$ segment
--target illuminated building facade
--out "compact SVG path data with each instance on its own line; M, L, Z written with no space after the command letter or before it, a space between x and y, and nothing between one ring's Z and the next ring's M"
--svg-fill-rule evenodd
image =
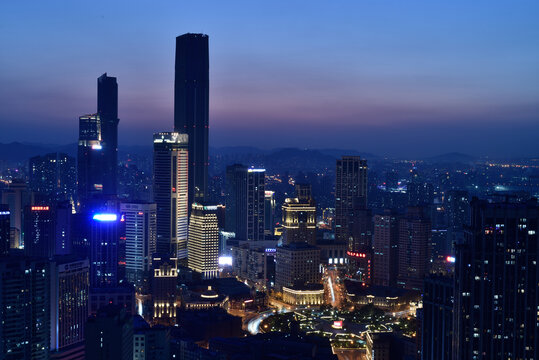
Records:
M176 259L174 258L154 257L152 262L153 270L152 286L153 314L153 321L164 325L174 325L176 322L176 312L177 288L178 276Z
M133 284L140 290L146 290L149 286L149 273L151 269L151 262L152 256L156 251L157 226L156 219L156 204L144 203L121 203L120 210L125 219L126 251L126 277L129 282Z
M77 259L72 256L56 256L51 264L51 285L50 289L51 303L51 334L50 347L51 351L61 351L66 348L75 344L84 342L84 325L88 317L89 295L89 261L86 259L81 260Z
M283 302L293 305L302 306L310 305L317 306L321 306L324 302L324 286L321 284L311 284L306 286L298 286L288 287L284 286L282 289L283 297Z
M170 254L180 259L187 259L188 209L188 194L190 185L188 181L189 162L188 155L188 135L173 132L154 133L154 162L153 166L154 178L154 201L157 207L157 230L156 251L161 254Z
M352 215L355 209L365 209L367 206L367 161L357 156L344 156L339 160L337 160L336 171L335 202L335 237L337 241L348 242L352 231L352 225L354 220Z
M75 199L76 187L76 160L64 153L51 153L43 156L38 156L32 157L29 161L29 184L31 190L45 196L46 201L72 201Z
M0 358L7 360L49 360L50 330L50 264L45 260L38 260L20 255L12 255L0 259L0 316L2 320L0 324Z
M537 309L539 309L539 296L538 292L539 272L538 268L539 256L538 250L539 208L535 199L525 202L490 202L474 199L471 203L471 226L466 230L464 242L457 244L455 264L455 311L453 321L453 358L458 359L482 358L487 359L539 359L538 341L539 331L537 324Z
M283 244L289 244L295 242L305 242L311 245L316 245L316 205L311 194L311 185L296 184L296 198L286 198L282 208L283 238Z
M399 218L396 212L389 210L385 210L383 214L374 215L373 253L373 284L381 286L396 286L397 275L398 271L398 251L399 233L398 228Z
M261 241L265 239L264 235L265 223L265 169L249 168L242 165L237 164L226 167L226 219L225 230L236 234L236 239L252 241Z
M425 209L421 207L409 207L404 217L399 220L398 266L397 286L411 290L421 291L423 287L423 280L427 274L429 269L430 254L431 222L424 214Z
M115 287L118 282L118 253L119 229L121 218L115 213L97 213L91 216L90 257L90 281L92 287Z
M207 192L209 156L209 53L208 36L203 34L193 34L189 33L176 37L176 44L174 99L174 130L179 133L187 134L189 138L188 151L189 160L188 179L189 189L187 209L191 211L190 205L195 202L204 203Z
M320 258L320 250L314 246L304 243L292 243L290 244L281 246L276 248L276 277L275 286L278 291L282 291L283 286L288 288L309 284L318 284L321 280L321 275L319 270Z
M190 219L189 229L188 252L188 266L192 269L202 274L203 278L211 278L218 277L218 263L219 241L219 231L217 215L217 206L205 206L197 203L193 203Z

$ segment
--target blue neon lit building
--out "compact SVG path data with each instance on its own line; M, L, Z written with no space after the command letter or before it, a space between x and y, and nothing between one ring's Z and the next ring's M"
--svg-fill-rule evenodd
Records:
M92 215L91 219L90 254L90 282L92 287L115 287L118 282L118 253L120 217L116 214L112 213L97 213Z

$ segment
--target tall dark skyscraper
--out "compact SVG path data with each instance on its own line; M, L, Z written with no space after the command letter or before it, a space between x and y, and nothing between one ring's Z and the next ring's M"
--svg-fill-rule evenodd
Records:
M362 159L358 156L343 156L341 160L337 160L336 169L335 203L336 213L336 225L335 234L336 240L347 243L353 230L354 216L354 210L365 209L367 205L367 161Z
M538 267L539 257L538 248L539 208L535 199L525 202L505 202L495 203L474 199L471 203L471 226L465 230L465 240L456 246L454 327L453 350L453 359L539 359L538 343L539 335L539 327L537 323L537 312L539 308L539 295L538 291L539 271Z
M235 233L236 239L254 241L264 240L265 202L265 169L261 169L249 168L239 164L235 164L227 167L226 172L226 207L225 226L226 230Z
M115 287L118 283L118 250L120 218L116 213L95 213L92 217L90 244L90 282L92 287Z
M93 198L102 196L113 197L117 194L117 168L118 134L117 101L118 95L116 78L108 77L105 72L98 80L98 113L86 115L79 117L79 134L77 168L78 188L78 200L84 206L87 201Z
M188 33L177 37L176 42L174 113L174 128L176 132L188 134L189 138L189 169L188 173L189 181L189 191L188 201L189 212L193 202L204 203L207 191L209 154L208 150L209 128L209 59L208 36L203 34L192 34Z
M97 99L98 101L97 112L100 116L101 122L104 160L103 169L104 174L103 179L103 195L117 195L117 178L118 156L118 90L117 79L114 77L109 77L106 73L98 78L98 90Z

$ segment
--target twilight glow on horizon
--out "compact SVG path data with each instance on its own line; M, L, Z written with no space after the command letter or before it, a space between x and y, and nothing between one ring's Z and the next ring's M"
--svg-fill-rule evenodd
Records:
M175 37L187 32L208 34L210 42L210 146L255 146L263 148L290 147L351 149L383 155L433 155L455 151L477 155L510 156L539 155L539 2L531 1L354 1L337 3L328 1L275 1L261 4L250 1L156 1L73 2L55 1L3 1L0 6L0 142L23 141L60 144L77 142L78 116L96 111L97 77L105 72L119 79L119 145L151 145L152 133L173 129L173 97Z

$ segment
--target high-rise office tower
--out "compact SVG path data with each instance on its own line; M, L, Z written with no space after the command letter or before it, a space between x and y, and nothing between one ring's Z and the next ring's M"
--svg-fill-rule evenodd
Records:
M471 203L471 226L466 230L464 241L456 246L453 359L539 359L537 315L539 304L538 282L539 282L538 254L539 208L535 199L525 202L490 202L474 199Z
M446 234L446 240L444 244L446 254L453 254L452 245L461 240L464 236L464 228L469 225L470 217L470 198L467 191L457 190L451 190L446 193L444 200L444 205L446 216L447 231Z
M265 235L274 235L275 221L275 192L273 191L265 190L265 218L264 222L265 226Z
M24 214L26 206L33 204L33 198L31 193L28 189L25 181L21 179L14 179L9 185L7 190L2 191L2 204L8 204L10 213L10 224L11 228L10 241L11 248L18 248L23 246L24 242Z
M29 183L31 190L43 196L46 201L72 201L75 199L76 187L76 159L63 153L51 153L43 156L38 156L32 157L29 161L29 175L30 179Z
M218 260L219 238L219 231L217 215L217 206L206 206L197 203L193 203L190 218L189 229L188 252L188 266L192 269L202 274L203 278L213 278L218 277Z
M208 36L203 34L192 34L188 33L177 37L176 42L175 75L174 108L174 131L189 135L189 168L188 172L189 180L189 194L188 207L194 202L204 203L207 192L209 156L208 148L209 130L209 59Z
M283 238L283 244L289 244L295 242L305 242L311 245L316 245L316 205L311 194L311 186L304 184L296 184L296 198L287 198L282 206Z
M425 209L421 207L409 207L404 217L399 220L398 266L398 270L397 285L405 289L421 291L424 278L428 272L428 268L430 257L431 224L429 219L424 215Z
M423 303L421 333L421 360L452 360L452 335L453 313L453 278L437 275L430 275L425 280L423 294Z
M9 206L6 204L0 204L0 256L5 255L9 252L10 246L10 215Z
M104 159L102 129L102 122L99 114L90 114L79 117L79 134L78 147L77 164L78 202L83 206L92 198L103 193L104 179Z
M122 203L120 209L125 219L126 247L126 276L127 280L135 285L140 290L146 290L149 286L149 281L152 255L156 252L156 238L157 234L156 211L156 204L150 203Z
M337 241L348 243L349 238L352 230L350 225L353 223L353 213L355 209L365 209L367 206L367 161L362 159L358 156L344 156L339 160L337 160L336 169L335 204L335 237Z
M90 220L91 222L90 248L90 283L92 287L113 287L117 286L118 280L118 253L119 229L121 218L115 213L95 213Z
M238 164L227 166L226 175L226 208L225 227L226 231L235 233L236 239L252 241L259 241L264 240L265 200L265 169L249 168Z
M44 259L34 259L19 255L12 254L8 257L0 258L0 319L0 358L7 360L49 360L50 330L50 274L48 261Z
M49 258L55 255L56 249L56 229L55 224L56 218L54 206L44 205L38 206L27 206L25 212L25 245L24 247L26 256L36 256Z
M118 90L116 78L110 77L106 73L98 78L98 104L97 113L81 116L79 120L79 134L77 168L78 190L78 201L84 206L87 201L93 198L102 196L113 197L117 195L117 177L118 127Z
M85 343L86 359L102 359L129 360L133 360L133 319L122 306L110 305L98 310L97 315L88 319L85 328Z
M381 286L395 286L397 277L398 267L398 247L399 235L398 226L399 218L395 211L385 210L383 214L374 215L373 253L373 284Z
M154 162L153 166L154 178L154 201L157 207L157 230L156 251L160 254L169 254L180 259L187 259L188 209L188 193L191 185L188 181L189 164L188 155L188 135L175 132L154 133Z
M55 213L55 255L65 255L72 254L73 250L71 234L72 232L72 203L65 201L61 202L57 202L54 207Z
M103 163L103 169L100 170L103 172L103 194L115 196L117 193L117 173L118 161L117 157L118 151L118 87L116 78L107 76L105 73L97 79L98 86L97 97L97 111L101 120Z
M88 317L89 281L89 263L87 259L78 259L73 256L56 256L51 263L51 285L50 289L51 303L51 329L50 350L59 352L75 344L82 344L84 341L84 325Z

